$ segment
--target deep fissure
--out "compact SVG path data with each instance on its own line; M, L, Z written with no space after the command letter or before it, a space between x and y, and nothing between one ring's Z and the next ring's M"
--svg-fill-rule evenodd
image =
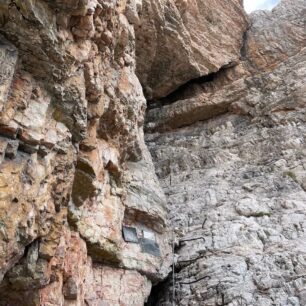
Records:
M172 104L177 101L189 98L193 96L194 92L193 90L195 86L200 87L210 86L223 75L225 74L227 70L232 68L236 63L231 63L222 67L218 71L207 74L191 80L180 86L176 89L166 96L161 98L149 100L147 101L147 105L148 111L155 108L159 108L163 106Z

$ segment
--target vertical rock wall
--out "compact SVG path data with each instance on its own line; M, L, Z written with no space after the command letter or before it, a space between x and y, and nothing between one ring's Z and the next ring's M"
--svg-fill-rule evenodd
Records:
M281 305L306 305L305 294L306 250L305 239L306 201L305 134L306 60L305 1L284 0L271 12L258 12L250 15L250 27L246 34L241 54L241 61L236 65L218 72L209 79L202 79L189 83L173 95L154 104L148 112L147 141L156 165L156 171L167 197L170 210L169 214L176 236L175 283L170 279L159 294L157 305L171 305L173 289L175 291L175 305L254 305L258 306Z
M0 306L58 306L145 305L153 285L164 280L171 271L172 257L172 228L174 232L175 255L175 278L162 283L151 295L158 305L259 305L305 305L305 176L305 60L305 0L285 0L272 12L258 12L246 18L241 0L109 0L0 0ZM145 124L146 97L149 101ZM144 142L144 124L148 149Z
M127 13L127 1L105 1L85 0L56 1L0 1L0 70L0 304L5 306L32 305L143 305L149 294L152 283L164 278L168 272L170 250L167 237L165 198L155 175L153 166L143 140L143 122L146 103L141 86L135 74L135 35L132 21L139 16L137 11ZM133 230L137 240L133 243L123 239L122 230L124 226ZM145 243L155 248L155 254L144 247Z

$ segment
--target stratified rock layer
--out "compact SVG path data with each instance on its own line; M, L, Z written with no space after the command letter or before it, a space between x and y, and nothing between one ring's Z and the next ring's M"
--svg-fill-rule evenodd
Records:
M165 96L189 80L218 71L221 67L230 66L238 62L242 45L242 36L247 24L241 0L232 0L225 2L221 0L214 1L188 0L144 0L140 9L139 16L135 26L136 34L137 73L144 87L145 92L148 98L159 98Z
M271 12L258 12L246 18L241 0L174 0L55 0L1 0L0 5L0 306L84 306L142 306L147 301L152 285L164 280L170 272L173 259L175 266L174 281L168 280L150 294L158 305L218 305L301 306L306 304L306 250L305 237L306 169L305 142L306 52L305 17L306 5L304 0L284 0ZM146 137L155 165L145 144L143 129L146 104L143 89L149 104L146 121ZM173 226L173 240L168 218ZM172 242L176 251L172 255Z
M250 16L251 23L242 52L243 63L219 72L210 81L190 83L167 100L161 100L162 107L153 108L159 104L154 104L148 114L147 141L156 164L156 171L167 196L171 220L176 236L175 283L170 279L157 299L159 305L171 305L173 290L175 290L175 304L180 305L248 305L265 306L305 305L306 255L305 233L306 211L306 166L305 135L306 129L305 114L306 80L305 1L284 0L271 12L257 12Z
M29 305L143 305L149 295L152 283L162 279L167 275L170 263L166 215L165 198L154 172L151 158L144 143L142 127L144 119L145 101L140 83L135 73L135 35L133 26L126 17L127 1L98 1L94 0L40 1L2 1L0 5L0 61L1 67L0 90L0 305L6 306ZM138 243L129 242L122 235L123 225L135 230ZM143 248L142 241L148 242L143 236L149 236L157 251L153 253Z

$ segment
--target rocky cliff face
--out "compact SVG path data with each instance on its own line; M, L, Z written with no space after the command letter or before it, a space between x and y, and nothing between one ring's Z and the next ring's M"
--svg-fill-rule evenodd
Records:
M271 12L258 12L250 15L250 26L244 37L244 44L241 50L241 59L236 66L217 72L211 80L199 80L190 83L168 99L152 106L148 113L147 140L156 165L156 170L166 194L170 210L169 217L176 233L176 254L174 282L172 276L158 297L158 305L169 305L174 290L176 305L256 305L260 306L277 305L306 305L305 295L306 247L305 243L306 199L305 133L306 61L305 1L284 0Z
M272 12L260 12L246 18L241 0L222 1L180 0L35 0L1 0L0 6L0 306L110 305L144 305L150 295L149 304L170 305L304 305L306 301L304 288L306 251L304 228L306 207L305 119L306 87L305 56L306 34L305 15L306 5L304 0L285 0ZM146 146L143 131L147 98L146 128ZM165 281L171 270L174 258L174 277ZM151 287L162 281L157 290Z
M142 129L146 102L135 71L135 33L131 20L137 17L137 12L127 14L127 1L73 1L1 1L0 55L1 69L0 102L1 111L0 124L1 161L0 180L1 207L0 220L0 305L143 305L150 292L151 284L164 278L169 271L170 250L167 237L165 198L155 175L150 156L144 143ZM127 231L123 237L123 228Z

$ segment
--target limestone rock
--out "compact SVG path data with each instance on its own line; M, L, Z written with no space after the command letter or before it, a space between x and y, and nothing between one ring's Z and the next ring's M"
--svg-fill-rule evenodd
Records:
M305 265L304 261L306 252L304 228L305 218L305 188L304 184L305 150L305 85L306 80L305 33L305 1L284 0L271 12L258 12L251 15L251 25L247 33L241 64L216 74L209 82L187 84L185 88L166 101L162 99L149 110L146 139L155 163L156 171L166 194L172 225L175 230L177 244L175 267L175 282L169 277L168 283L156 297L156 305L167 305L172 302L172 293L175 289L175 304L181 305L303 305L305 301L304 295Z
M183 84L193 79L218 71L221 67L233 65L239 61L243 33L248 25L243 9L242 1L238 0L225 1L167 0L144 0L140 12L140 21L136 28L136 39L137 73L144 88L146 95L149 99L164 97Z
M86 0L82 1L2 1L0 5L0 64L0 251L0 305L143 305L149 294L151 283L165 278L169 271L170 261L166 216L165 199L156 177L150 156L146 150L142 131L144 119L145 100L140 83L135 73L136 68L134 27L128 20L134 17L127 11L139 6L139 2ZM162 256L155 256L142 250L140 243L134 246L123 239L122 228L127 223L125 215L133 215L136 205L139 216L128 221L130 226L135 228L141 241L144 228L156 238ZM136 204L126 198L136 185L143 194ZM141 169L146 172L147 182L141 182L142 178L126 179L129 175L137 178Z
M284 0L271 12L258 12L246 17L241 0L108 0L23 0L7 1L0 1L0 306L85 306L129 306L178 304L183 305L247 305L272 306L305 305L306 246L305 241L306 189L305 112L306 98L305 0ZM174 264L174 282L170 271Z
M272 12L268 11L259 11L251 14L250 21L252 25L246 36L246 42L244 50L245 53L250 62L252 69L261 70L271 70L278 64L290 57L298 53L305 45L306 37L304 19L305 21L305 10L306 6L305 1L301 0L283 0L281 5L276 6Z
M3 108L8 96L10 87L13 77L15 71L15 67L17 63L18 53L17 49L15 47L2 37L1 38L1 64L0 95L0 110L2 111Z

